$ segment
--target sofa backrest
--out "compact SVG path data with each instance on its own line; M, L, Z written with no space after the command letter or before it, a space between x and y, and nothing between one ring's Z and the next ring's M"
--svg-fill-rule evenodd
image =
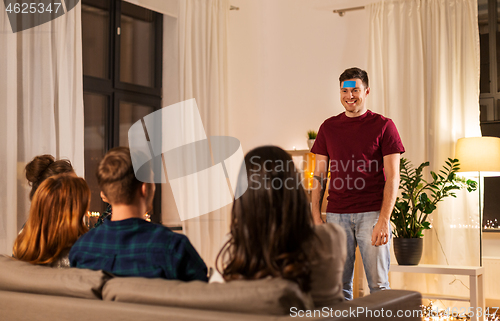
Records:
M207 283L199 281L184 282L175 280L149 279L132 277L128 278L115 278L108 281L105 285L103 291L103 300L176 307L256 314L279 315L290 314L290 308L295 307L301 310L311 309L314 307L310 295L304 294L296 283L279 278L271 278L248 281L232 281L228 283Z
M18 292L63 296L91 299L102 299L102 287L110 277L106 272L71 268L61 269L53 268L46 266L35 265L17 260L5 255L0 255L0 290Z
M46 266L35 265L17 260L5 255L0 255L0 290L4 291L39 294L71 297L153 305L186 308L255 314L279 315L288 314L293 306L301 310L313 309L314 305L310 295L302 292L296 283L278 278L249 281L234 281L227 283L207 283L199 281L185 282L176 280L150 279L134 277L113 277L104 271L94 271L86 269L68 268L59 269Z

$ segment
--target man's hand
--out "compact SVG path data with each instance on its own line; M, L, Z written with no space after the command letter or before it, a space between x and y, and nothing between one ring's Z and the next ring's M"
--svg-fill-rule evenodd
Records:
M373 246L378 246L383 245L388 243L390 236L389 222L384 220L379 220L376 224L373 229L371 241Z
M383 160L384 162L384 170L386 177L382 205L380 212L378 221L374 227L371 240L372 241L372 245L377 246L383 245L388 243L390 236L390 219L395 202L399 185L400 178L399 171L400 153L395 153L384 156Z

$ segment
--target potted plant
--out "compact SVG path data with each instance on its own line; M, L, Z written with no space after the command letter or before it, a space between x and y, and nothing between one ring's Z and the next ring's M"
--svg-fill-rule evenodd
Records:
M391 222L393 223L394 249L398 264L403 265L417 265L421 257L423 245L423 230L431 228L428 217L436 208L437 203L444 198L449 196L456 197L455 191L466 187L468 193L477 189L477 182L471 180L456 176L456 173L459 169L459 159L449 159L438 173L431 171L432 181L426 181L423 177L422 171L425 167L429 166L429 162L425 162L415 169L409 160L401 157L400 164L400 184L401 196L397 198L391 217Z
M307 141L309 149L311 149L314 144L315 140L317 136L317 132L313 130L309 130L307 133L308 141Z

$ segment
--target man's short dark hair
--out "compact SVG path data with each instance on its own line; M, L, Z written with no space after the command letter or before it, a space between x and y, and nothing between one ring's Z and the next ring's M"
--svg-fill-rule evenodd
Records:
M349 79L360 79L365 87L365 88L369 88L369 83L368 76L367 72L359 68L355 67L347 69L340 75L339 79L340 85L341 86L342 86L342 82Z
M142 184L135 176L129 148L127 147L116 147L107 152L106 154L99 164L97 172L97 180L100 188L111 203L116 204L131 204L134 198L134 194L141 185Z

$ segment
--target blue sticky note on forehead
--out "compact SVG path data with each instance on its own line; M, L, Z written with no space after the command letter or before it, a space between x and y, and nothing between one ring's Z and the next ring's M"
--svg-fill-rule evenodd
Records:
M343 87L341 88L355 88L356 86L356 81L344 81L343 83Z

